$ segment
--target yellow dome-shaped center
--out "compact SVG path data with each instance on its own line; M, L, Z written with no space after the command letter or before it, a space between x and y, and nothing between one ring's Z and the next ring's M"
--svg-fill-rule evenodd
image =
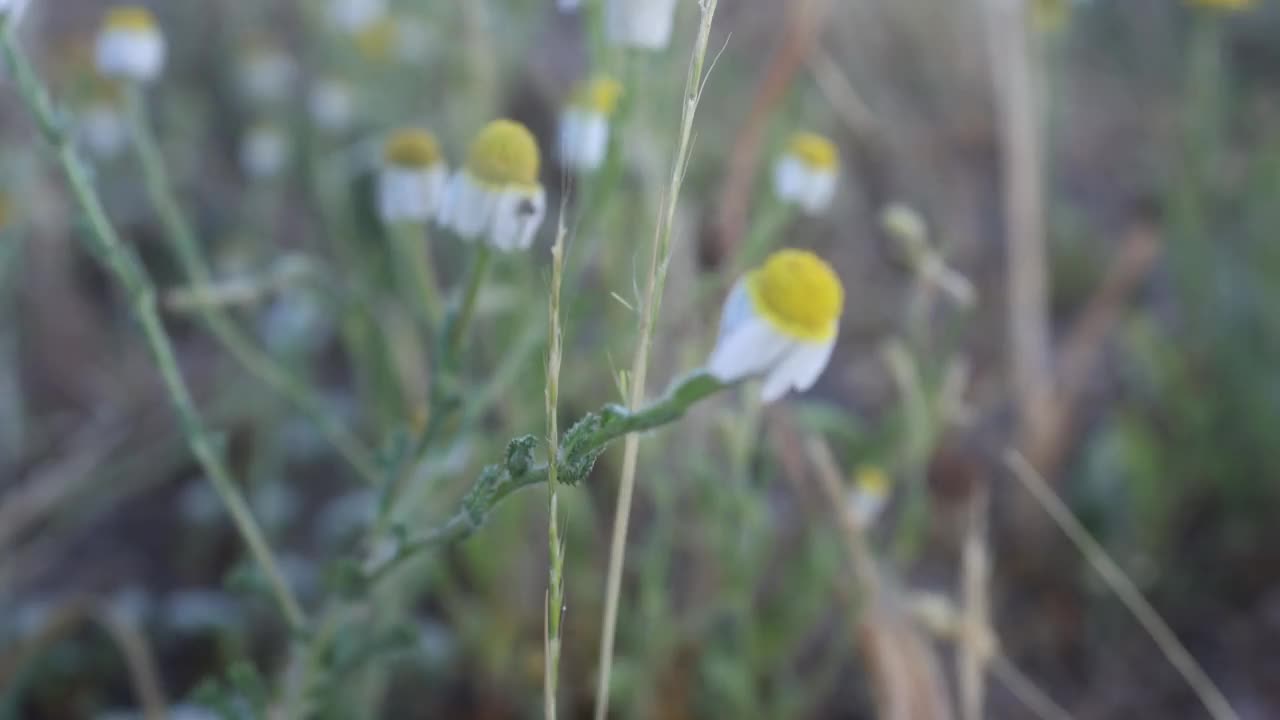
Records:
M754 309L777 330L795 339L813 341L825 341L835 337L838 321L843 309L844 291L839 278L829 264L811 252L789 249L777 252L769 257L763 266L748 275L746 284Z
M537 184L540 162L540 152L534 136L523 124L504 119L491 122L483 128L473 141L469 149L466 164L467 170L479 181L494 185L518 185L531 186Z
M607 116L612 115L616 110L623 91L622 85L612 77L600 75L581 85L575 90L571 102L573 107L598 113Z
M413 169L422 169L430 167L441 161L442 156L438 142L431 132L420 129L403 129L390 134L384 146L384 159L388 165Z
M792 135L787 144L787 153L796 157L807 166L820 170L835 170L839 164L839 154L835 145L827 138L812 132L802 132Z
M141 6L130 5L115 7L107 12L103 24L105 29L110 30L141 32L155 31L157 24L154 17L149 10Z

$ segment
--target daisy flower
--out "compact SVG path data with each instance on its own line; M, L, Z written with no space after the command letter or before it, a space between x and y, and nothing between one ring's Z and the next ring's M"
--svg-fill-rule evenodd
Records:
M539 181L540 153L535 137L524 125L510 120L495 120L481 130L470 146L465 165L450 178L440 211L439 222L466 240L482 239L494 248L505 251L528 249L545 216L546 205L545 190Z
M246 98L254 103L265 104L284 101L288 99L297 68L293 58L289 53L269 40L259 40L250 44L239 70L238 83L241 91Z
M603 164L607 152L610 130L610 119L617 107L622 91L621 85L611 77L599 76L585 83L576 90L568 106L561 114L559 130L559 143L562 162L571 169L582 172L594 171Z
M404 129L391 134L384 143L382 165L378 180L377 198L380 217L385 224L410 223L425 223L435 216L448 178L448 170L435 137L429 131L417 129Z
M853 486L848 492L846 508L859 528L865 530L871 527L884 509L890 496L890 484L888 475L879 467L867 465L858 468L854 473Z
M791 136L784 151L774 166L773 183L775 194L783 203L797 206L810 215L818 215L829 207L833 199L838 178L840 161L838 150L829 139L811 132L800 132Z
M754 377L764 377L761 395L764 402L773 402L791 390L804 391L811 387L828 364L836 343L844 299L843 286L831 266L816 255L808 251L785 249L772 254L761 267L749 272L734 285L723 308L718 338L707 364L707 371L722 382L731 383Z
M107 79L140 83L148 83L156 79L162 71L166 55L166 42L151 12L142 6L129 5L115 7L108 11L98 32L95 50L96 65L99 73Z

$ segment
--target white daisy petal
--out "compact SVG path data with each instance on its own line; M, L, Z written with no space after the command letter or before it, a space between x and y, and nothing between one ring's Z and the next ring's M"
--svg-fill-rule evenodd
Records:
M785 203L799 203L804 194L808 181L809 171L800 160L789 154L785 154L775 163L773 177L775 195Z
M392 224L404 222L424 223L434 217L444 194L447 172L442 163L425 169L390 167L384 168L378 176L378 194L379 214L384 223Z
M825 368L831 356L835 343L834 337L831 341L823 343L795 343L781 360L769 370L761 391L762 402L768 403L778 400L790 390L803 391L810 388Z
M455 173L448 183L442 203L439 209L440 223L454 232L463 239L472 240L479 238L490 224L497 197L493 192L476 181L464 169Z
M837 178L835 173L827 170L810 170L804 194L800 200L800 205L808 214L813 215L819 214L829 207L834 197Z
M609 137L609 124L607 118L601 113L571 108L563 112L560 129L560 145L562 160L570 168L581 171L590 171L598 169L603 165L607 152Z
M669 45L672 32L676 0L606 0L606 35L610 44L623 47L632 47L645 50L663 50Z
M510 188L499 193L494 207L492 223L489 233L490 243L499 250L508 251L528 248L532 243L544 219L546 206L545 193L542 187L532 188Z
M157 31L107 28L99 36L95 48L97 68L102 75L109 78L140 82L150 82L159 75L164 63L166 52L165 40Z
M718 341L707 363L707 372L722 382L733 383L766 372L788 351L793 343L775 331L763 320L753 317L741 322Z

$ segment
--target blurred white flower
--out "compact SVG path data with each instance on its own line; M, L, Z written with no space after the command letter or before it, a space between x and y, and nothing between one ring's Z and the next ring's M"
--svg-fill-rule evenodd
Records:
M259 41L250 45L238 70L238 84L243 95L252 102L260 104L282 103L290 101L291 87L297 72L297 67L293 57L283 49L268 41Z
M325 132L337 134L347 131L352 126L355 115L355 100L350 87L343 81L330 78L324 78L317 81L312 87L308 97L308 109L315 127Z
M615 46L655 51L667 48L671 38L676 0L605 0L605 25L608 42Z
M857 526L864 530L871 527L887 505L890 494L890 484L888 475L878 466L862 466L855 471L853 486L848 490L847 510Z
M563 12L571 12L580 9L583 0L557 0L557 9Z
M617 107L622 90L621 85L613 78L602 76L590 80L578 89L561 115L559 130L559 143L562 162L571 169L582 172L597 170L603 163L607 153L610 131L610 120Z
M247 177L256 180L264 180L276 177L285 169L289 156L289 139L281 129L273 125L261 124L250 128L241 141L239 152L239 159L242 170Z
M532 243L545 215L546 205L545 191L539 180L540 152L535 138L525 126L510 120L498 120L490 123L476 136L469 149L466 164L450 178L440 210L440 222L465 240L482 239L494 248L504 251L527 249Z
M357 32L382 19L387 13L387 0L330 0L327 15L330 23L335 29L345 32Z
M102 76L109 79L140 83L148 83L156 79L162 71L166 55L166 42L151 12L142 6L130 5L116 7L108 11L98 32L95 49L96 68Z
M734 285L724 305L718 338L707 364L707 371L723 382L734 382L757 376L765 377L761 395L764 402L773 402L791 390L802 391L809 389L827 366L836 343L844 296L843 285L829 264L811 252L788 249L772 254L761 267L748 273Z
M437 214L448 178L448 170L435 137L429 131L418 129L403 129L391 134L384 143L382 165L379 173L377 197L380 218L386 224L409 223L426 223Z
M0 0L0 18L4 18L5 22L14 23L19 21L27 5L28 0Z
M820 214L830 206L835 192L839 170L839 155L835 146L829 139L813 133L803 132L794 134L774 166L773 180L775 195L784 203L797 206L810 215Z

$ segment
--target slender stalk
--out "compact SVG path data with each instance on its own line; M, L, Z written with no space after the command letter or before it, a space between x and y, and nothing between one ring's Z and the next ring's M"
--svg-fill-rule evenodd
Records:
M548 458L547 470L549 523L548 527L549 573L544 644L544 718L552 720L556 717L556 701L561 644L561 622L563 617L564 561L564 539L560 536L558 503L559 475L559 445L558 412L559 378L562 360L562 336L560 302L563 273L566 230L564 219L566 198L562 200L556 238L552 248L552 270L548 312L549 324L549 339L545 386L545 409L547 428Z
M663 293L670 257L675 211L690 153L693 122L705 79L703 73L711 26L718 0L700 0L701 21L686 81L679 139L672 167L672 172L652 249L644 305L640 312L638 338L630 378L630 407L637 407L644 398L650 348ZM599 677L594 716L596 720L605 720L608 711L610 679L626 540L638 463L639 437L631 434L626 440L610 553L600 655Z
M405 301L412 305L419 320L429 333L439 326L443 307L433 269L429 260L426 224L404 223L391 228L389 232L392 240L395 270Z
M473 317L480 289L486 276L492 255L492 249L486 244L480 243L468 274L468 279L457 309L447 323L445 354L450 364L456 362L457 356L466 337L467 330Z
M126 292L131 308L138 320L193 453L229 512L238 531L265 575L288 622L295 628L304 627L306 620L301 607L283 579L271 550L235 483L199 413L177 363L176 354L158 314L155 288L141 263L117 235L93 186L87 168L78 155L46 91L40 83L29 60L18 47L13 28L0 17L0 46L7 64L17 78L21 96L38 123L47 143L53 148L76 201L88 222L90 250L117 279Z
M376 484L382 477L372 457L356 436L349 432L306 387L264 352L218 307L204 306L197 309L209 330L248 371L311 418L343 458L369 483ZM132 137L141 166L147 191L189 282L198 287L209 287L212 283L212 273L203 258L195 235L180 207L160 151L147 120L140 87L130 88L128 104Z
M1020 484L1031 494L1072 543L1078 548L1098 574L1149 634L1166 657L1188 684L1215 720L1237 720L1237 715L1226 698L1164 620L1132 581L1051 489L1047 482L1022 454L1009 449L1003 459Z

